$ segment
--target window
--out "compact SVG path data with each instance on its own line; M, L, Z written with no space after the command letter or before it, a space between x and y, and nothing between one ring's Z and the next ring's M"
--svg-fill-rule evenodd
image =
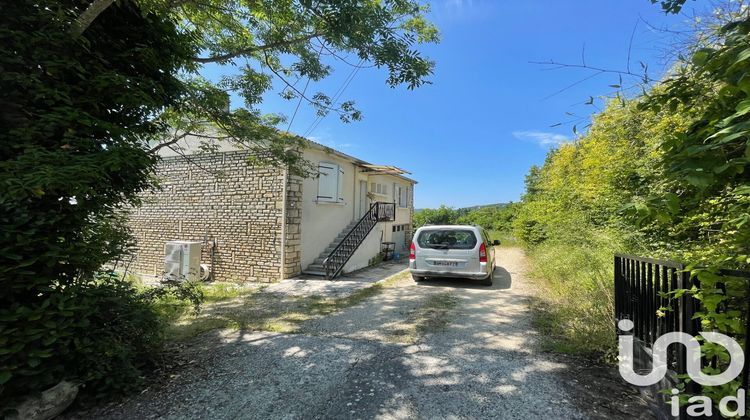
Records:
M344 201L342 196L343 188L343 175L344 173L338 165L330 163L320 163L318 167L319 176L318 179L318 190L317 201L320 202L339 203Z
M437 229L433 230L422 230L417 241L420 248L443 249L461 249L465 250L474 249L477 243L477 239L472 230L448 229Z
M408 187L397 185L395 186L394 195L395 195L394 200L397 201L399 207L405 208L408 207Z
M373 193L383 195L387 195L388 193L388 189L386 184L376 183L377 182L372 182L370 188L370 192Z

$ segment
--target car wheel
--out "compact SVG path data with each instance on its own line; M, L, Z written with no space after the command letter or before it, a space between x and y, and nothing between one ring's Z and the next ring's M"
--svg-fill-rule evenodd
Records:
M494 273L494 268L493 270L487 278L482 281L482 284L486 286L491 286L493 285Z
M426 278L423 276L419 276L412 274L412 277L414 281L419 282L424 280Z

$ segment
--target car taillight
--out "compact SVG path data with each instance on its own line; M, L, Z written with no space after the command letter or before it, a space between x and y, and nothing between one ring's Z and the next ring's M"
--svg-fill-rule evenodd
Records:
M484 243L481 243L479 250L479 261L482 262L486 263L487 261L487 256L486 247Z
M410 250L409 259L411 260L415 260L415 250L416 252L415 244L412 242L410 245Z

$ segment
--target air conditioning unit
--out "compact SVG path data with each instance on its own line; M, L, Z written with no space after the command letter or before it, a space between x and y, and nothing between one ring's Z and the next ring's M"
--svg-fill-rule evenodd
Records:
M192 281L196 281L200 279L201 242L187 241L170 241L165 244L165 279L169 280L182 281L187 280Z

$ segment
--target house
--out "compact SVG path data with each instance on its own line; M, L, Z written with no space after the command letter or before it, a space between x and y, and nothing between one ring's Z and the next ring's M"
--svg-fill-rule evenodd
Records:
M317 167L317 174L304 178L278 168L258 167L248 164L249 151L227 149L213 153L164 155L155 173L160 181L160 188L143 194L142 206L132 210L128 223L138 243L130 268L139 274L160 276L165 272L165 242L176 240L200 242L201 263L209 266L213 280L242 282L253 281L269 282L296 276L303 272L332 278L341 273L360 269L376 261L385 242L395 242L395 252L403 255L408 250L412 232L414 180L407 177L408 172L392 166L374 165L312 141L304 140L303 157Z

